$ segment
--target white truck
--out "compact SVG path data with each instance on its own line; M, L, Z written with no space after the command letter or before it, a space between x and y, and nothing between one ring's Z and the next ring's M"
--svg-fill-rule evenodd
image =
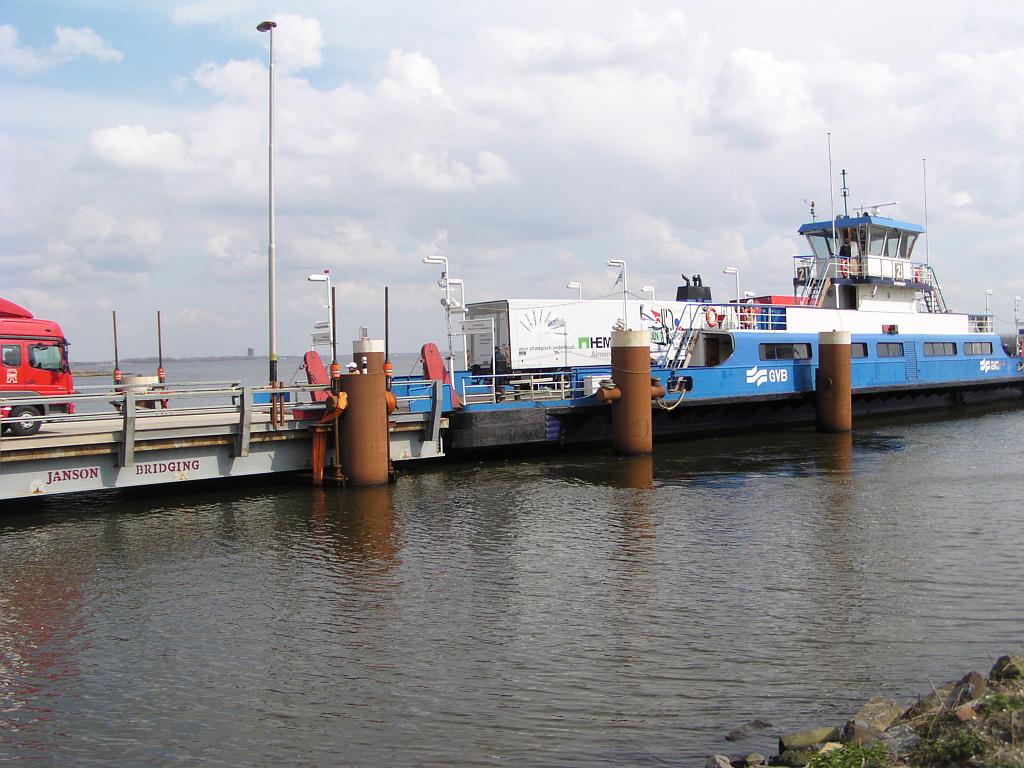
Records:
M587 300L505 300L468 304L465 325L470 371L500 374L531 370L611 364L611 330L623 317L624 301L611 299ZM651 355L660 358L676 326L689 327L702 304L692 301L655 302L631 299L625 302L627 327L633 330L649 329L651 336Z

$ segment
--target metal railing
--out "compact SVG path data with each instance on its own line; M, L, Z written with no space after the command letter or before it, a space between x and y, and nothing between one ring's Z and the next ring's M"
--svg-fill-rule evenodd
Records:
M133 462L136 433L166 427L203 429L202 419L174 423L171 417L209 417L206 425L229 427L236 423L236 455L247 456L253 422L272 421L272 398L280 397L282 422L293 414L295 406L312 404L298 402L301 393L324 388L320 386L300 385L278 388L238 386L211 387L201 383L193 385L179 384L142 388L131 386L112 389L88 386L81 389L99 390L68 395L0 397L0 407L15 409L23 405L50 412L39 415L24 414L0 418L0 428L22 423L38 423L41 427L67 425L41 433L43 437L72 434L82 438L115 432L121 465L126 466ZM0 434L0 444L18 445L15 441L30 439L32 436ZM47 406L58 406L61 410L50 410ZM66 412L71 405L75 413ZM265 397L266 403L257 402Z
M968 331L972 333L994 333L993 314L977 314L975 315L968 315Z
M465 404L497 403L516 401L544 401L572 399L575 393L572 374L567 372L545 372L543 373L521 373L472 376L461 380L460 397Z
M896 282L905 282L925 286L924 295L930 297L925 306L929 312L946 312L946 307L938 279L930 265L898 258L871 255L846 258L832 257L825 260L824 267L819 270L820 259L813 256L803 256L795 260L795 285L802 285L801 303L819 307L821 298L830 281L837 279L860 279L871 278L890 279Z

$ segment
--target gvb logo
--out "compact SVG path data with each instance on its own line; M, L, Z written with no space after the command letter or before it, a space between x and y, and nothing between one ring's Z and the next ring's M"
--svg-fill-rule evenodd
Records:
M775 383L779 383L788 381L788 370L784 368L779 368L763 369L756 365L746 371L746 383L753 384L758 387L767 382Z
M1002 368L1002 361L996 360L982 359L980 362L980 372L988 372L997 371Z

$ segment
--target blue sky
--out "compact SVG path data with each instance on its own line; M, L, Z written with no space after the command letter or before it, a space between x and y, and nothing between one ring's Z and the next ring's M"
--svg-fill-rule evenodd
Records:
M1014 295L1024 294L1022 186L1024 158L1024 7L1008 0L974 3L860 2L855 13L788 0L718 4L648 0L629 5L601 0L515 3L303 2L59 2L7 0L0 8L0 147L8 161L0 183L0 294L64 324L77 360L109 357L109 312L118 309L126 355L152 353L152 315L163 311L167 355L234 354L266 349L266 37L254 29L263 18L276 19L279 352L299 355L320 314L320 293L304 276L329 267L339 288L342 340L362 324L381 334L383 286L391 286L394 348L409 352L444 334L435 270L422 264L423 254L443 253L472 300L561 297L569 280L582 280L587 297L610 294L616 273L605 266L607 258L626 258L632 283L655 285L661 296L672 295L680 272L701 272L721 299L732 293L725 265L739 266L744 290L788 292L792 256L805 251L795 234L812 198L827 217L826 133L831 132L835 172L847 168L854 203L900 200L893 216L923 220L922 157L928 157L929 251L952 306L980 312L989 288L999 329L1008 329Z

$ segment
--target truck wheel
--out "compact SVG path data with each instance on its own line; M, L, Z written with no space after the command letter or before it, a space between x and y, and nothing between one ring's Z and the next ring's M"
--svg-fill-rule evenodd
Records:
M38 432L41 427L41 422L35 421L22 421L10 423L10 429L11 433L17 436L29 436ZM10 418L36 417L41 415L37 408L30 406L15 406L10 413Z

